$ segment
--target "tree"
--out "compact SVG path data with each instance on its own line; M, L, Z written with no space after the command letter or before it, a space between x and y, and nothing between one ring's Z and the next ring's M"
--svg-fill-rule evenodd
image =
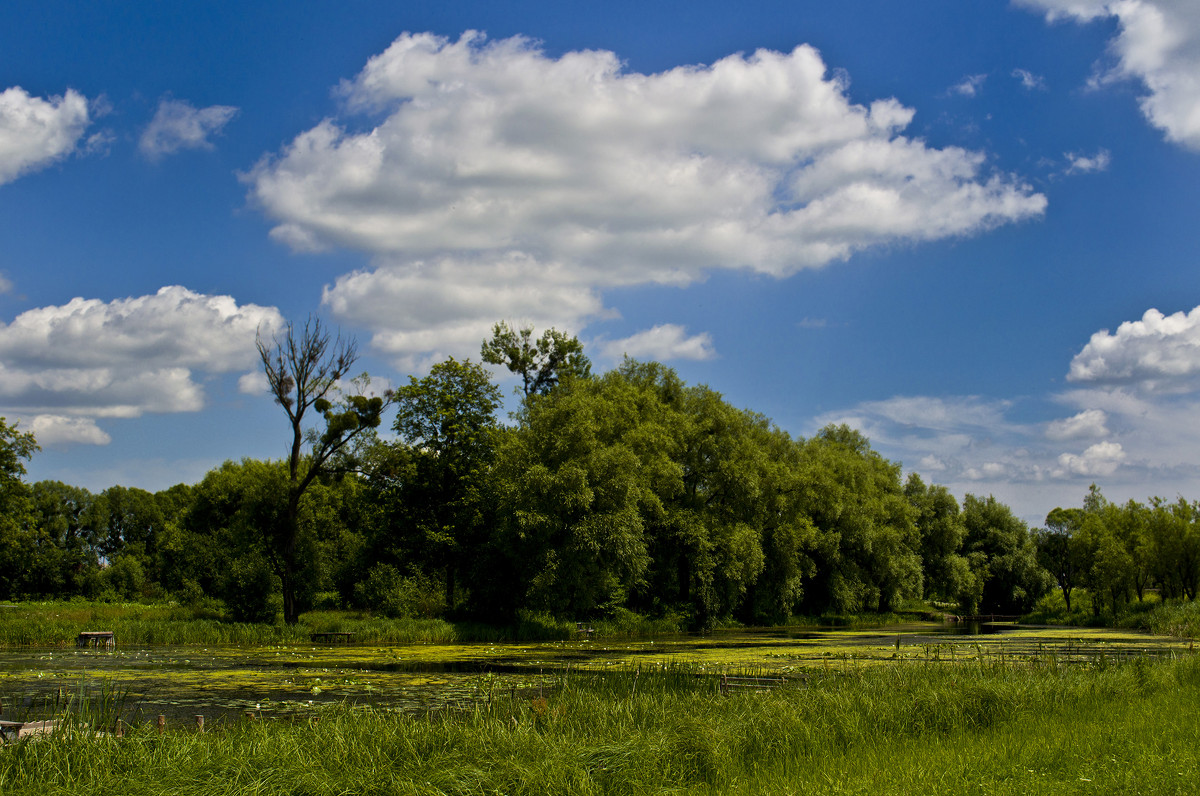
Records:
M1086 568L1084 551L1078 536L1084 513L1081 509L1064 509L1058 506L1047 515L1045 529L1035 532L1035 539L1038 552L1038 561L1054 578L1062 592L1067 612L1070 613L1072 592L1079 584L1082 573Z
M485 368L468 360L460 362L452 357L433 366L429 375L397 389L395 395L398 411L394 429L408 446L408 477L397 485L398 510L404 514L407 535L417 566L426 565L444 573L446 607L454 608L456 599L456 579L467 567L466 556L478 553L483 543L485 506L484 499L485 482L493 459L498 428L494 414L501 404L500 390L493 384Z
M296 581L300 500L314 480L333 469L336 457L347 454L349 444L365 432L378 426L385 406L392 396L341 395L339 385L358 359L355 341L331 335L316 317L309 317L301 331L289 323L281 338L277 335L269 341L258 338L257 345L272 396L285 409L291 428L292 440L287 461L288 487L282 523L268 546L272 562L281 581L285 621L293 625L298 619L300 607L297 603L298 585ZM322 416L324 429L304 429L309 409ZM307 440L310 450L303 450Z
M1052 587L1053 579L1037 562L1036 550L1025 523L1015 516L1009 507L990 496L984 499L968 494L963 501L962 517L965 528L964 550L976 574L980 576L982 588L980 609L986 613L1017 613L1026 611Z
M916 523L920 535L924 590L926 596L950 600L958 599L963 593L963 577L969 568L968 562L959 553L965 533L957 501L943 485L926 485L916 472L909 474L904 486L904 493L917 512Z
M29 488L22 479L26 472L24 464L39 448L33 435L19 430L16 423L9 425L4 417L0 417L0 596L12 597L25 588L32 563L40 559L42 553L56 553L52 540L44 537L36 528L34 508Z
M504 365L512 372L521 376L523 393L526 400L535 395L545 395L565 377L589 377L591 363L583 353L582 343L575 337L570 337L552 328L547 330L535 341L533 337L533 327L525 327L515 330L502 321L493 326L493 337L482 344L481 357L488 364Z

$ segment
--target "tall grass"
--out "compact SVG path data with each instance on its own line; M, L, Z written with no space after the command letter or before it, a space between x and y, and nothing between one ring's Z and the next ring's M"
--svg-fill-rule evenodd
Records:
M0 646L71 646L81 631L112 630L120 644L157 645L283 644L307 642L311 633L350 632L358 643L425 643L555 641L579 637L575 623L532 612L522 612L514 624L497 626L468 622L451 622L440 619L393 619L372 616L363 612L329 610L304 613L296 625L233 622L225 618L222 611L213 607L131 603L115 604L69 601L61 602L32 602L0 609ZM607 637L636 637L679 634L682 628L676 619L651 620L626 612L611 619L590 624L595 634Z
M220 725L204 736L179 728L160 737L150 726L134 728L123 740L66 732L42 741L0 749L0 793L109 792L117 782L122 793L435 793L442 794L851 793L1189 792L1200 772L1200 662L1190 657L1170 662L1139 661L1107 667L900 664L811 679L769 692L720 696L714 680L677 667L608 673L572 673L542 695L497 692L465 709L414 717L373 710L335 709L319 714L319 721L246 721Z

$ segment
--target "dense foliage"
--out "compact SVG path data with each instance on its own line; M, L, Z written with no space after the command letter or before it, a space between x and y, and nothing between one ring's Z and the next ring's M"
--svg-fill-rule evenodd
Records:
M266 621L316 607L356 607L397 618L469 617L492 622L511 622L521 611L577 621L619 617L630 612L699 627L722 622L775 623L797 614L888 612L909 598L939 601L966 614L1026 612L1057 583L1070 613L1072 592L1086 588L1093 611L1117 610L1153 587L1164 596L1192 600L1200 587L1200 503L1109 504L1094 486L1081 509L1056 509L1033 533L994 497L954 496L877 454L863 435L847 426L828 426L809 439L794 438L761 415L733 407L710 387L685 384L670 367L628 360L609 372L594 376L578 341L551 330L540 337L499 324L483 355L522 376L521 404L510 426L499 421L500 392L481 363L448 359L381 399L339 398L329 379L308 378L289 357L286 340L263 355L291 424L291 455L287 460L226 462L199 482L152 493L116 485L98 494L57 482L24 483L24 463L37 449L32 436L0 421L0 598L77 595L114 599L170 596L189 603L222 603L233 620ZM392 436L381 439L373 429L393 407ZM304 428L298 407L312 405L320 428ZM331 367L341 376L349 365L336 359Z

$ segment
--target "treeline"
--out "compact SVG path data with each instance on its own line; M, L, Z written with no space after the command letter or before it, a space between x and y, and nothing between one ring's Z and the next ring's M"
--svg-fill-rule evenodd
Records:
M1056 508L1047 516L1046 527L1036 533L1040 562L1054 577L1061 591L1069 614L1073 592L1085 588L1091 599L1093 614L1119 614L1135 599L1140 603L1151 588L1165 599L1194 600L1200 587L1200 504L1180 497L1173 502L1153 497L1145 504L1130 499L1124 504L1109 503L1094 484L1079 508Z
M482 350L485 361L506 366L521 378L523 400L510 425L500 422L501 393L483 364L448 359L371 406L344 412L323 397L312 401L326 425L309 431L313 449L327 451L319 469L313 459L227 462L194 485L178 485L157 493L117 486L98 494L57 482L25 483L23 463L37 448L31 436L0 422L0 598L82 595L94 599L170 597L192 603L219 599L238 620L267 621L314 607L359 607L394 616L463 617L505 623L524 610L579 620L632 612L700 627L727 620L772 624L797 614L885 612L912 598L949 602L965 614L1026 612L1059 581L1067 595L1077 585L1119 601L1153 583L1168 593L1193 598L1197 576L1181 569L1164 522L1195 539L1194 506L1155 504L1138 516L1135 544L1122 506L1055 511L1046 529L1034 532L992 497L955 496L878 455L860 432L832 425L808 439L794 438L757 413L735 408L707 386L686 384L667 366L630 360L603 375L594 375L578 341L551 330L538 339L500 324ZM395 435L380 438L371 427L383 412ZM284 365L261 345L265 363ZM278 384L295 388L281 369Z

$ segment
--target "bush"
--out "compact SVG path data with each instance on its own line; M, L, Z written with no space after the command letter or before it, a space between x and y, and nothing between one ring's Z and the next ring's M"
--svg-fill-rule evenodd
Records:
M447 607L444 594L439 581L423 573L403 577L396 568L387 564L378 564L370 569L366 579L355 586L355 599L363 607L391 618L437 618L444 614Z
M223 591L223 597L233 619L240 622L263 623L272 623L282 608L281 584L279 578L274 574L266 560L261 555L247 555L234 560L228 570Z

